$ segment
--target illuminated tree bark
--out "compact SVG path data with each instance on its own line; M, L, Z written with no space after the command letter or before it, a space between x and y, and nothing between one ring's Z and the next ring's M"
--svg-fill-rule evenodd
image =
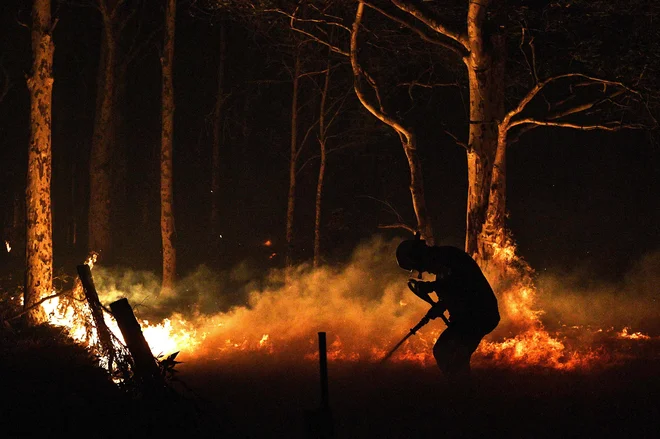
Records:
M161 58L162 70L162 118L160 176L161 224L162 252L163 257L162 292L166 294L173 292L176 276L175 226L173 204L173 145L174 113L175 109L173 85L173 72L176 5L175 0L167 0L165 19L165 31L163 53Z
M499 154L498 172L494 174L493 169L498 151L498 122L504 117L504 62L505 58L503 37L499 35L489 35L485 34L486 14L489 1L470 4L468 11L467 44L470 55L464 59L468 72L470 96L470 117L467 158L468 170L468 185L465 251L477 259L488 260L491 255L490 248L480 239L486 236L482 233L489 209L489 204L494 201L502 204L494 209L499 213L499 207L504 207L505 188L504 183L504 149ZM503 215L502 221L492 233L497 234L504 233ZM493 175L498 179L498 184L492 184ZM494 193L494 197L491 201L491 189Z
M109 256L112 250L111 227L111 203L112 167L113 149L115 141L115 84L117 65L117 50L118 42L115 30L118 12L124 0L98 0L98 6L101 13L103 26L98 74L97 75L97 96L96 111L90 159L90 195L88 219L88 246L90 251L96 252L101 256Z
M487 14L490 0L469 3L467 17L467 34L454 32L425 14L414 3L398 0L392 2L401 10L418 19L443 39L435 42L453 51L461 57L467 69L469 90L469 127L467 149L467 172L468 182L465 251L478 260L488 259L490 252L484 253L486 248L480 240L483 236L482 230L486 221L491 187L496 191L499 186L492 186L491 181L498 143L498 122L504 116L504 40L499 34L486 32Z
M509 144L509 134L514 128L519 127L518 136L534 128L542 126L567 128L581 130L593 130L616 131L626 128L631 129L645 128L643 124L629 123L619 120L605 120L598 123L577 123L566 121L566 117L591 110L606 102L613 102L617 97L625 95L631 97L639 94L622 83L573 72L550 77L540 81L536 75L534 65L532 68L536 83L519 102L517 106L498 118L497 129L497 147L490 180L488 206L484 224L478 238L479 254L486 259L491 258L495 248L507 246L510 234L505 225L506 211L506 151ZM549 85L563 80L576 80L581 88L590 88L598 93L593 93L591 100L585 100L566 106L560 111L548 112L542 119L521 116L530 102ZM546 106L557 108L557 104L546 97ZM575 97L571 90L568 99L558 99L562 103Z
M615 130L623 128L640 128L631 124L624 124L620 120L607 123L584 125L563 121L564 117L591 109L624 93L634 93L622 84L576 73L563 74L539 82L534 65L532 74L537 82L516 108L505 114L504 99L505 59L506 55L504 36L499 34L495 23L489 23L489 7L499 5L491 0L469 2L467 18L467 34L453 32L421 9L417 3L403 0L391 0L394 5L431 29L440 39L429 37L425 32L382 11L386 15L414 31L425 40L453 51L462 59L467 69L470 93L469 112L469 135L467 147L468 185L465 250L482 263L491 259L497 246L507 244L510 235L505 226L506 206L506 148L508 144L507 137L513 127L524 126L523 131L535 126L555 126L579 129L596 129ZM543 120L519 117L529 102L549 83L568 77L581 77L580 86L602 86L603 94L592 101L575 104L559 112L547 114Z
M210 221L213 240L217 236L220 216L219 198L220 188L220 152L222 147L223 137L222 126L223 128L223 106L225 98L224 91L224 79L226 56L226 35L225 24L221 20L220 24L219 59L217 78L217 94L214 108L213 117L212 163L211 190L211 216Z
M32 325L46 321L46 316L42 308L34 305L52 292L52 268L53 260L52 237L51 192L51 166L52 160L51 137L51 125L53 76L52 72L54 49L52 38L51 7L50 0L35 0L32 9L32 18L33 22L31 34L33 57L32 73L27 82L31 105L26 194L27 225L26 236L26 274L24 298L24 308L29 311L26 315L27 322Z
M466 148L468 194L467 198L465 250L480 262L486 262L493 257L498 247L510 244L510 234L506 228L506 149L512 129L519 126L518 135L536 126L554 126L585 130L596 129L614 130L624 128L643 128L620 120L591 124L582 124L568 121L563 118L582 112L587 113L601 104L612 103L611 107L624 108L629 105L628 100L614 101L615 97L627 93L626 98L634 97L635 92L618 83L575 73L564 74L539 81L534 63L535 55L532 47L532 62L524 55L536 83L516 108L506 113L504 102L506 57L505 25L514 9L504 3L490 0L468 1L464 21L464 30L454 31L438 18L446 16L455 21L455 5L442 5L437 2L423 2L408 0L392 0L388 2L358 0L354 2L324 2L325 9L313 8L316 17L302 17L300 13L303 2L290 12L277 10L287 17L290 26L310 40L328 47L334 52L351 58L356 93L363 106L376 117L393 128L399 136L409 163L411 179L410 189L419 229L426 235L424 222L428 220L423 198L423 187L421 183L421 167L417 158L415 138L411 130L384 110L377 84L359 63L357 36L366 6L435 47L453 52L466 68L469 91L469 115L468 142L457 142ZM546 112L543 118L525 117L521 114L531 100L547 85L568 77L578 78L568 97L553 103L544 95ZM328 29L321 29L324 24L330 29L343 29L351 33L350 53L328 40ZM348 3L358 3L352 30L347 27L340 13ZM578 102L576 88L591 88L585 102ZM638 92L637 102L645 105ZM330 12L330 5L337 6L336 10ZM372 34L378 36L378 31L371 30Z

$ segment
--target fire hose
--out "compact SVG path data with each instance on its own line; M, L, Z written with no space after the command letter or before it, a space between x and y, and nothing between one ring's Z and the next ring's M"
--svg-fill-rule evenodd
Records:
M432 305L432 307L427 313L414 327L410 329L408 334L393 347L381 361L381 364L387 361L402 344L411 336L416 334L419 329L426 325L429 321L437 316L437 310L434 309L435 306L440 306L438 302L434 302L428 295L422 295L416 285L416 283L411 280L408 284L409 289L417 296L428 303ZM450 321L445 317L444 310L439 315L446 325L449 326Z

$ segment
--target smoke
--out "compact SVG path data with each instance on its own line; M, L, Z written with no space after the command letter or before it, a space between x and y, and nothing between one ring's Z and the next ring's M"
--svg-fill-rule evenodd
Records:
M640 330L656 334L660 334L660 250L644 255L629 271L620 282L609 283L603 282L583 270L579 270L569 273L543 273L538 276L537 283L539 293L537 299L539 309L544 310L543 321L550 327L560 325L581 325L604 329L628 327L635 331Z
M152 273L96 265L93 274L102 302L106 304L123 297L127 297L140 319L155 323L166 319L171 338L176 339L183 355L209 359L237 359L243 351L252 357L259 352L267 353L272 361L313 356L316 352L316 332L323 331L328 334L328 356L334 359L378 361L426 314L429 306L407 290L408 273L398 268L394 256L399 240L389 240L376 236L360 244L345 264L315 268L307 264L285 269L260 270L246 262L222 272L203 265L180 280L175 295L160 296L160 278ZM609 325L619 330L627 325L634 331L649 331L651 325L658 325L657 285L660 280L660 252L645 256L618 285L601 284L584 272L539 275L536 280L537 294L527 294L515 285L498 294L503 320L499 329L487 338L499 339L514 320L527 327L540 315L546 328L561 330L562 326L586 325L606 329ZM403 345L392 360L410 359L428 364L433 362L431 346L446 326L438 319L429 323ZM537 351L546 349L548 345L530 338ZM509 350L516 352L521 345L519 340ZM502 346L493 343L490 350L503 350ZM560 345L555 355L564 355Z
M428 305L414 296L406 287L408 273L398 268L394 256L399 241L376 237L359 245L348 262L339 266L324 266L317 268L304 264L286 270L277 269L264 272L243 263L221 273L203 265L181 280L175 296L159 297L160 279L152 273L98 266L94 267L94 279L102 301L107 303L126 296L140 318L153 321L167 317L175 324L184 320L195 327L197 335L204 340L195 350L196 354L214 357L229 350L262 350L270 353L289 352L312 354L315 350L316 332L327 331L330 355L360 357L383 356L383 351L391 347L392 341L402 337L427 311ZM435 336L444 327L439 322L434 330Z

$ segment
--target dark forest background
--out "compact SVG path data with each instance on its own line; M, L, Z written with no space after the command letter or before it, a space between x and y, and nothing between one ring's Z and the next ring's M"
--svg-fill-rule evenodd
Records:
M175 207L179 273L185 273L203 262L221 270L247 258L264 268L283 264L288 167L291 82L286 66L291 64L272 30L251 28L243 19L225 16L227 39L226 90L230 93L225 107L219 238L209 232L211 115L215 99L219 35L218 12L189 1L180 3L177 18L175 61ZM508 222L523 255L536 270L587 268L596 275L616 279L644 254L660 248L660 154L653 132L640 130L611 133L538 128L509 148ZM129 64L119 108L121 116L115 159L113 229L116 253L108 263L158 271L161 263L159 217L160 68L159 55L163 11L160 4L135 1L137 13L128 33L144 46ZM68 271L86 257L87 208L90 149L94 117L101 24L98 10L70 2L57 2L56 9L53 111L53 232L56 269ZM406 237L406 232L378 228L397 220L388 204L412 223L407 164L396 135L363 111L351 93L346 100L346 117L339 122L333 147L340 148L329 156L323 211L322 251L328 263L342 260L360 241L376 233ZM30 68L30 1L5 0L0 7L0 63L7 92L0 104L0 225L3 241L11 242L12 252L0 251L0 266L12 270L24 269L22 221L29 126L29 97L24 79ZM465 153L443 130L461 133L466 128L461 98L464 85L420 100L409 113L419 132L427 199L439 243L464 246L466 192ZM318 154L313 135L304 150L298 185L294 261L312 258L314 207ZM308 79L302 131L313 118L312 79ZM623 21L618 33L629 34L640 23ZM337 77L350 77L350 67L337 66ZM425 111L430 108L446 122L443 127ZM618 47L622 39L602 40L604 47ZM351 81L338 82L338 90L350 90ZM323 49L310 44L310 57ZM657 63L658 51L647 55ZM658 74L649 67L645 74ZM271 239L273 247L262 245Z

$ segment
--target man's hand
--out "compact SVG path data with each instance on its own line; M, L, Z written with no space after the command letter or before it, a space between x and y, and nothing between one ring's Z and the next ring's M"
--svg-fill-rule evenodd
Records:
M433 282L422 281L414 279L409 279L409 285L410 289L418 295L427 296L435 290L435 283Z
M434 319L440 317L444 317L444 312L446 308L442 302L437 302L437 303L433 305L426 315L427 318Z

